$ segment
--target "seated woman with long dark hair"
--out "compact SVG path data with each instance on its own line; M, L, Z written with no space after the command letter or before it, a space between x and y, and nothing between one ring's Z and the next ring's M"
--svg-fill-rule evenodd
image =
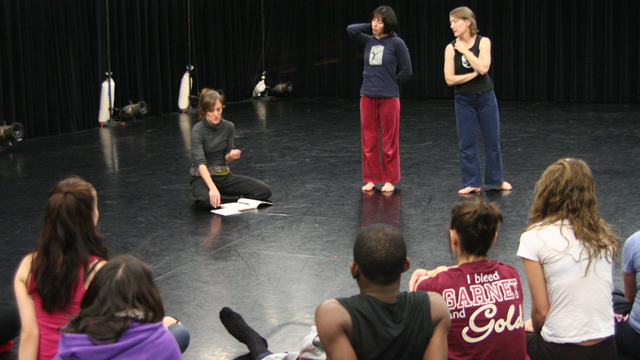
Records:
M69 316L78 312L80 302L92 277L108 258L108 252L103 239L96 226L99 217L97 195L96 191L91 184L77 177L71 177L62 181L51 190L45 212L42 230L35 251L22 260L15 277L14 286L22 326L19 349L20 360L53 359L57 351L60 334L58 329L67 324Z
M102 267L96 274L82 300L79 314L70 321L68 326L62 329L62 336L60 340L58 354L55 359L72 359L76 360L89 359L144 359L165 360L182 359L181 352L175 339L163 322L164 314L164 307L158 290L154 283L151 270L145 263L130 255L124 255L115 258Z
M21 329L20 335L19 356L21 360L52 360L57 353L60 334L59 329L67 324L71 315L77 314L85 291L97 271L107 262L108 252L103 238L96 226L99 219L97 192L91 184L78 177L69 177L56 185L50 192L45 212L42 230L35 251L22 260L15 277L14 288L20 315ZM166 317L165 322L170 328L183 351L188 346L190 338L188 331L173 318Z

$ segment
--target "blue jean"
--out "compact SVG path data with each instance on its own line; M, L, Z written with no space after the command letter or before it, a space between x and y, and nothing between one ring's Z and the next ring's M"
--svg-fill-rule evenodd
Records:
M175 324L168 327L169 330L176 340L179 346L181 353L185 352L190 343L190 334L188 330L184 325L180 324Z
M485 185L499 185L503 183L503 169L500 145L500 124L497 101L493 90L487 92L468 96L459 94L455 94L455 106L459 147L460 165L463 187L481 187L481 169L478 148L478 139L477 130L479 125L483 136L485 152Z

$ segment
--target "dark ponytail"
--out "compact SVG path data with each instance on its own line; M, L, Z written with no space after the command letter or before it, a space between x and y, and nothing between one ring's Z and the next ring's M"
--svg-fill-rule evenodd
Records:
M94 256L104 259L108 259L108 251L104 243L103 238L96 228L95 219L97 202L96 191L91 184L77 177L71 177L62 181L51 190L45 212L42 230L37 245L32 263L31 272L36 288L30 288L30 293L37 292L42 300L42 307L46 312L51 313L57 310L63 310L70 304L76 288L79 274L81 268L85 268L85 280L88 275L89 256Z
M456 231L463 252L467 255L486 256L493 243L499 227L503 221L503 217L499 209L494 203L485 201L481 199L476 199L458 203L452 210L449 224L449 228Z

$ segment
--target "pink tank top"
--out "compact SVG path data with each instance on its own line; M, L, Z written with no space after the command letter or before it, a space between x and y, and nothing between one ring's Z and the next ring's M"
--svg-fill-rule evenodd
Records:
M42 300L36 290L30 294L34 302L40 337L39 341L38 356L38 360L50 360L54 358L58 351L58 344L60 337L60 333L59 328L64 327L68 323L70 316L78 314L83 296L85 292L84 283L84 268L81 266L75 288L72 292L73 298L65 310L61 311L57 310L50 314L42 309ZM35 282L32 277L29 284L29 292L35 289ZM89 256L89 264L101 259L94 256Z

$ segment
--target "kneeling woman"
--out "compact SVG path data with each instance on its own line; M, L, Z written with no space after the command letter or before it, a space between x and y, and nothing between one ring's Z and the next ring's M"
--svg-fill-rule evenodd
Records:
M81 303L80 313L70 321L67 327L61 329L62 334L59 344L58 354L54 360L71 359L79 360L86 359L134 359L177 360L182 358L179 346L174 337L163 322L164 312L163 304L148 265L130 255L124 255L111 260L98 271L88 288Z
M439 292L448 304L451 315L451 326L448 336L448 359L530 359L527 355L523 314L522 288L518 273L514 268L506 264L488 260L487 253L498 237L498 228L504 218L494 203L487 203L482 200L459 202L451 212L449 235L451 250L458 257L458 265L450 268L442 266L430 271L419 269L413 273L409 286L411 291L418 290Z
M221 203L237 201L240 197L244 197L259 200L267 200L271 195L271 188L263 182L246 176L232 174L228 166L229 163L240 158L242 152L234 147L234 139L235 129L234 124L221 118L223 107L223 100L219 93L213 90L204 88L200 94L199 109L201 121L194 126L191 135L192 156L191 181L191 190L197 206L203 209L217 208Z

